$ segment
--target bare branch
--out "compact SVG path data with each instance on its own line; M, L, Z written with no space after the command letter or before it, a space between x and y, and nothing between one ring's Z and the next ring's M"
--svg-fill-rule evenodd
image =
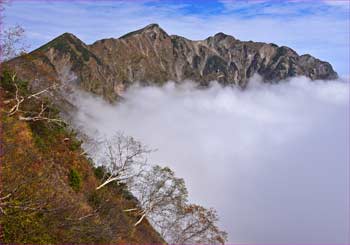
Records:
M24 39L25 35L25 31L23 27L19 25L15 25L10 27L6 29L1 30L0 35L0 61L5 61L15 57L24 53L28 50L29 46L29 45L26 44Z
M166 167L154 166L151 170L143 173L137 180L135 184L129 188L139 201L139 207L126 209L125 212L134 212L138 219L134 225L137 226L147 217L148 220L158 231L167 242L171 244L213 244L224 243L226 240L226 233L220 230L216 224L218 220L215 210L211 209L206 209L198 205L191 204L187 204L188 193L185 185L183 179L177 178L172 170Z
M141 217L134 225L135 227L142 222L142 220L146 217L146 213L144 213Z
M56 123L60 125L65 124L67 123L64 120L56 118L52 118L45 116L44 115L48 108L48 107L40 96L42 94L51 92L51 90L57 89L58 85L56 84L53 85L40 91L25 97L25 96L20 95L19 87L18 86L16 82L16 72L12 77L11 75L11 80L16 90L15 93L15 98L9 100L5 102L10 103L14 100L15 103L8 112L8 116L12 116L19 112L28 114L32 114L34 116L27 116L19 115L19 120L26 121L44 121ZM24 111L20 108L23 103L29 103L31 98L36 98L34 99L41 101L41 106L40 104L41 109L39 112L33 111Z
M24 102L25 98L23 96L19 96L19 92L18 85L14 82L15 76L14 77L13 75L12 80L14 83L14 85L16 89L14 101L15 99L16 103L12 108L11 108L9 112L8 111L9 116L11 116L18 112L19 110L20 105Z
M27 99L34 98L39 99L39 97L38 96L44 93L49 92L50 92L51 89L56 89L58 86L58 84L53 84L53 85L38 92L34 94L28 96Z
M97 190L114 181L126 183L131 181L142 173L144 169L147 165L147 156L151 151L146 148L139 142L130 137L125 136L119 132L110 140L105 141L104 147L104 151L102 156L99 160L106 169L107 177L103 182L103 183L96 188Z
M125 212L130 212L140 210L137 208L130 208L132 209L128 209L122 210Z

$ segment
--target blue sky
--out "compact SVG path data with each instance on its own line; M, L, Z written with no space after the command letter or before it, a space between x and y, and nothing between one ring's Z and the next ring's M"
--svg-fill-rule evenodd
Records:
M349 0L294 0L286 1L258 0L252 1L234 0L198 1L192 0L152 1L148 0L140 1L32 1L14 0L5 8L5 26L20 24L26 29L28 42L33 50L64 32L71 32L88 44L103 38L118 37L128 32L141 28L150 23L157 23L170 34L181 35L191 39L203 39L218 32L222 32L232 35L241 40L248 40L270 42L291 47L300 54L309 53L323 60L329 61L340 75L349 76Z

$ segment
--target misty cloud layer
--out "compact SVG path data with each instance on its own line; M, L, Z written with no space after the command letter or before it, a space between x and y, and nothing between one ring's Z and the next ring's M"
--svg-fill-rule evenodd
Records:
M245 91L229 87L224 88L214 83L207 89L197 89L190 81L180 86L170 82L163 87L133 87L124 94L125 100L117 105L112 105L83 92L75 92L72 101L80 108L74 115L74 125L88 135L95 138L111 137L117 130L133 136L150 147L159 149L151 157L153 163L170 166L181 177L185 179L192 202L217 209L221 220L221 225L229 234L229 243L348 243L349 192L349 88L347 83L341 81L323 82L319 81L311 82L305 78L297 78L275 85L260 84L256 76Z

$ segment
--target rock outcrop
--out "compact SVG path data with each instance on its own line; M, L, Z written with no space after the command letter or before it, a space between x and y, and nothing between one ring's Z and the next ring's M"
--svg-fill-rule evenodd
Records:
M169 35L155 23L138 30L127 34L117 39L113 38L100 40L90 45L85 44L72 34L66 33L60 36L36 50L26 55L18 57L8 62L10 66L14 67L22 78L33 79L37 82L38 86L45 81L67 81L74 80L84 89L103 96L112 100L128 86L136 81L147 84L161 84L169 80L177 81L192 80L206 86L210 81L215 80L224 85L233 84L245 87L249 78L256 73L260 75L265 82L276 82L290 77L302 75L313 79L333 80L337 78L337 74L329 63L322 61L307 54L299 56L295 51L288 47L258 42L242 41L223 33L219 33L204 40L194 41L175 35Z

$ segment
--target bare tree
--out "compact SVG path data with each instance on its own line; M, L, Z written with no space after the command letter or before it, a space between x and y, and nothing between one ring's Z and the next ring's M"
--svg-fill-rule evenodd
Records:
M14 98L9 99L4 101L4 104L14 104L8 112L8 116L13 116L19 113L18 119L24 121L44 121L51 122L59 124L66 124L62 119L52 117L47 113L49 106L48 102L44 100L43 94L49 94L52 96L54 92L58 87L57 83L53 85L37 92L29 95L22 95L16 80L16 74L11 75L11 84L14 86L15 90L14 94ZM32 104L30 103L40 104L40 111L32 110L28 110L21 108L26 104Z
M144 146L138 141L137 141L132 137L125 136L123 133L117 132L110 140L106 140L104 146L103 153L99 160L98 160L106 170L106 173L104 177L103 183L96 188L97 190L114 181L123 183L130 182L136 177L140 175L144 170L147 165L147 156L151 151Z
M224 244L227 240L227 233L220 230L216 223L218 222L218 217L216 211L213 209L207 209L201 206L193 204L187 204L180 208L171 218L167 218L161 222L159 226L159 230L164 239L170 243L175 244Z
M144 172L130 188L139 201L138 207L124 210L126 212L134 212L138 218L135 227L146 217L168 243L175 244L213 244L224 243L227 239L226 233L220 230L217 225L218 218L214 209L206 209L202 206L187 203L188 193L183 179L177 178L172 170L167 167L162 167L155 165L150 171Z
M144 172L130 188L132 192L139 199L139 207L125 210L127 212L134 212L140 217L135 224L135 226L141 223L143 219L147 216L147 218L154 221L153 223L158 223L158 221L172 214L187 201L187 190L184 183L184 180L180 178L176 178L173 171L167 167L161 167L156 164L150 171Z
M26 52L30 47L25 41L25 30L22 26L17 24L6 28L4 28L4 21L6 5L10 4L10 0L0 0L0 26L2 27L0 30L0 62L8 60Z
M77 128L77 132L80 132L79 137L83 143L82 152L79 154L91 158L97 157L96 156L97 154L99 149L99 145L101 144L103 145L105 141L102 139L97 138L92 138L83 133L81 133L82 131L78 129Z
M3 24L4 12L6 4L8 4L9 1L7 0L0 0L0 25L1 25Z
M15 25L8 28L2 31L0 40L1 46L0 52L1 61L5 61L15 57L24 53L28 50L29 46L24 42L25 31L23 27L19 25Z

